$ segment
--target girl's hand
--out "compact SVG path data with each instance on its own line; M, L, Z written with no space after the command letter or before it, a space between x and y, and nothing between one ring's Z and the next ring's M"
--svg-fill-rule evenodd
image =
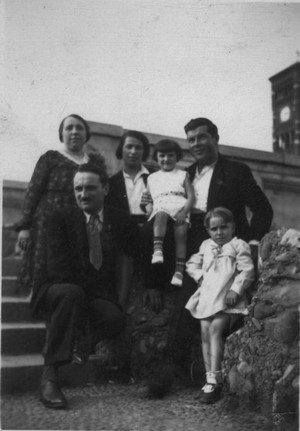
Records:
M142 205L146 207L148 204L152 204L153 202L152 197L151 199L151 195L148 191L144 191L141 197L141 201L140 205Z
M177 224L183 224L185 220L186 216L186 211L182 208L183 209L179 210L175 217L176 223Z
M226 305L232 306L236 304L238 300L239 295L235 292L233 290L229 290L229 291L226 296L225 301Z
M28 230L21 230L18 235L17 244L17 245L21 250L26 251L28 247L30 236L30 231Z

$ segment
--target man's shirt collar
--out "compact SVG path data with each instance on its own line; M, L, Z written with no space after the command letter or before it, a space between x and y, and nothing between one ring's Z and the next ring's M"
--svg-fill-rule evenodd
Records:
M104 216L103 212L104 214L103 207L97 214L99 218L100 222L102 222L103 224L104 219L103 214ZM87 213L84 210L83 212L85 216L86 222L86 224L88 224L90 220L91 214Z

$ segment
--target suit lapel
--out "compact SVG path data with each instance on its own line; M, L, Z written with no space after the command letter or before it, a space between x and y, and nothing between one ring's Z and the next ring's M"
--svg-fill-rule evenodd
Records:
M187 170L190 178L191 183L193 181L195 176L197 167L197 163L192 164L189 168L188 166Z
M72 223L70 229L71 236L74 240L74 246L79 252L82 256L88 256L88 253L89 247L86 229L86 220L83 211L79 210L74 211L74 215L70 223Z
M223 185L224 179L223 165L222 160L222 156L219 154L218 160L215 166L213 174L211 180L209 188L207 204L207 210L214 208L219 200L218 198L221 186Z
M128 212L129 212L129 206L128 202L126 189L125 184L124 176L123 175L123 170L119 171L117 178L116 176L117 182L117 190L119 190L119 197L121 201L121 207Z

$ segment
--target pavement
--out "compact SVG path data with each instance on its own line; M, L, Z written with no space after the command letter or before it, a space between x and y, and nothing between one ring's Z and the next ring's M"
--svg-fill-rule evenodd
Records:
M35 392L11 395L3 395L1 401L1 429L6 430L83 430L116 431L220 431L270 431L274 429L270 420L257 412L238 409L236 402L225 397L213 405L202 405L197 397L199 391L199 387L187 387L180 384L176 384L169 395L161 399L149 399L146 388L143 384L132 381L126 383L111 380L101 384L89 385L78 388L62 388L69 402L68 410L54 410L45 408L39 401Z

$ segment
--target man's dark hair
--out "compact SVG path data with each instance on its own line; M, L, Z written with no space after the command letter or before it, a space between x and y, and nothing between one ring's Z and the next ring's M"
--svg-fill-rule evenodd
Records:
M180 146L175 140L167 139L161 139L154 147L153 156L152 156L155 161L157 161L157 153L160 152L162 153L175 152L177 160L178 162L183 156L183 152Z
M148 138L141 132L133 130L128 130L130 131L125 132L122 136L118 146L116 150L116 155L117 159L121 160L123 155L123 147L125 143L125 141L127 137L131 137L136 139L140 141L143 145L143 150L144 148L142 160L145 161L149 156L150 150L150 146Z
M185 132L187 135L188 131L190 131L194 130L199 127L203 126L207 126L207 131L210 135L218 140L219 140L218 129L216 125L210 120L206 118L201 117L199 118L191 119L184 127Z
M104 157L100 154L95 152L90 152L88 155L89 161L80 165L79 166L77 172L84 172L97 174L100 178L100 180L103 186L104 186L109 183L109 178L107 172L107 170Z
M67 116L61 121L58 132L60 141L61 142L63 142L63 129L65 120L71 117L76 119L82 122L85 128L87 137L86 140L86 142L90 139L91 135L89 126L87 122L79 115L75 114L71 114Z

